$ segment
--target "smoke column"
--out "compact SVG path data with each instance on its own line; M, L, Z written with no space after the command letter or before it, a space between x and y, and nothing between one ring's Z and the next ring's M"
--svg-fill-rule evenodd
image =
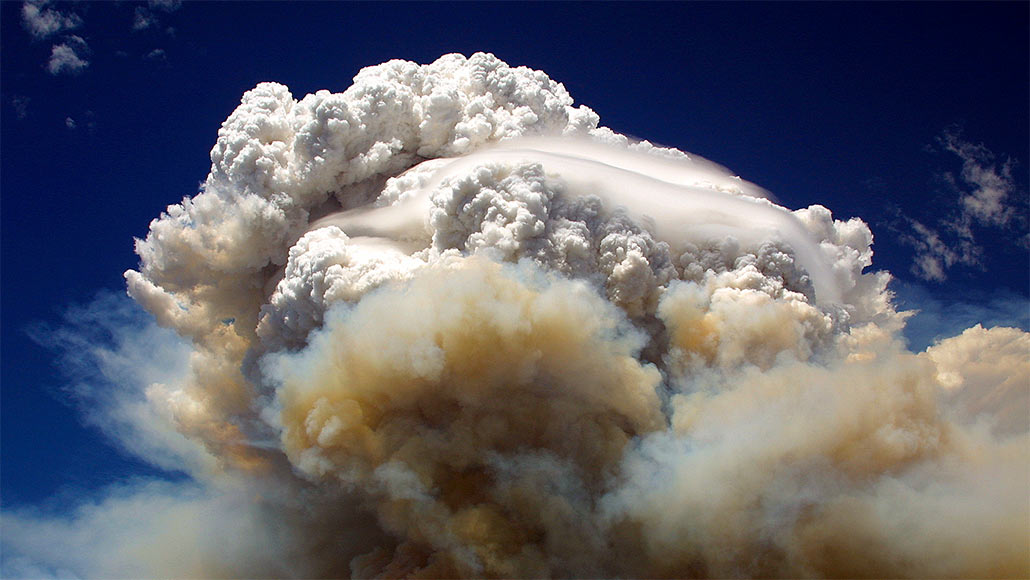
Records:
M1030 336L1016 329L974 327L921 353L908 353L900 336L907 315L894 310L887 272L870 272L872 235L861 219L838 221L822 205L789 211L760 188L697 156L616 135L546 74L477 55L448 55L427 66L398 60L361 70L345 93L316 92L297 101L284 86L265 82L248 92L217 134L210 173L200 192L167 209L136 244L140 266L125 273L130 296L189 345L189 376L145 390L149 421L169 425L201 493L176 500L179 512L154 516L148 536L191 548L175 563L138 549L130 567L104 569L111 575L358 577L1027 577L1030 573L1028 392ZM208 511L224 515L184 541L162 527ZM207 535L217 535L218 551L203 548Z

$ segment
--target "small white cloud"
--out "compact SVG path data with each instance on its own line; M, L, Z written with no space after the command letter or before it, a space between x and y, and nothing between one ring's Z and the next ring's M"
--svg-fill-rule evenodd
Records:
M70 36L64 43L53 46L51 55L46 68L51 74L56 75L64 73L71 74L79 73L91 64L84 57L89 51L87 43L79 36Z
M11 101L11 103L18 119L25 119L28 114L28 105L31 99L27 96L13 95Z
M134 14L134 18L132 26L132 31L141 31L155 25L158 21L155 15L151 11L144 7L137 7Z
M43 8L44 3L36 2L25 2L22 7L22 20L24 26L32 36L38 39L46 38L62 31L74 29L82 25L82 19L74 13L63 13L57 10Z
M158 60L162 61L167 59L166 52L162 49L158 48L153 50L144 57L149 60Z
M70 117L66 117L65 122L66 127L73 130L75 129L77 125L75 120L74 119Z

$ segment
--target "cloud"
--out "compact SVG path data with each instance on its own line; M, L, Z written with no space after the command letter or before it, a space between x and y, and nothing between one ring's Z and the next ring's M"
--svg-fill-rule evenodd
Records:
M82 25L82 19L74 13L65 13L55 9L45 8L47 2L25 2L22 6L22 22L27 31L36 39L43 39L64 31L75 29Z
M28 115L28 108L31 98L26 96L16 95L11 96L11 104L15 111L16 116L18 120L25 119Z
M1030 509L1025 500L1025 465L1030 459L1030 434L987 403L1030 380L1019 356L1026 332L977 328L921 354L906 350L903 329L910 315L897 311L886 272L872 272L872 233L861 219L838 220L820 204L792 211L762 196L764 190L699 157L617 135L545 74L479 54L444 56L428 65L397 60L361 70L344 93L319 92L296 99L284 85L263 82L247 93L219 131L209 175L198 193L166 208L136 245L141 264L125 273L129 295L154 321L111 299L71 314L69 330L50 332L92 421L134 454L189 478L177 484L142 482L110 490L69 515L19 510L3 520L5 551L24 570L67 570L80 575L360 577L1025 576L1030 572Z
M922 279L941 282L947 279L948 272L955 264L984 269L984 249L977 243L975 230L995 230L1018 238L1016 243L1024 248L1029 247L1030 235L1025 233L1027 222L1027 207L1019 202L1018 187L1012 173L1015 162L1010 158L1000 162L986 146L965 141L957 128L949 128L938 137L937 142L946 151L956 156L963 163L958 179L951 172L939 176L957 196L954 206L945 210L946 216L933 228L914 219L902 216L908 227L902 230L899 237L902 242L913 247L916 252L911 271Z
M977 245L968 230L958 236L942 239L942 233L911 218L906 218L915 235L903 233L899 239L916 249L912 272L924 280L942 282L947 279L947 272L952 266L959 264L971 267L982 268L983 249Z
M134 12L134 17L132 27L133 31L138 31L146 29L157 24L158 21L155 15L144 7L137 7Z
M69 129L75 129L76 127L76 122L73 118L69 117L66 117L65 122L66 127Z
M167 58L165 50L159 48L153 50L146 55L145 54L145 59L159 61L167 60Z
M150 0L146 7L141 6L135 7L132 31L141 31L150 28L158 28L160 25L160 18L156 11L168 13L178 10L181 6L181 0ZM174 30L171 27L166 30L170 34L174 34Z
M89 52L89 48L86 42L80 37L72 35L66 38L64 43L58 44L53 46L51 55L46 68L52 75L67 74L78 74L91 64L85 58Z
M1003 226L1011 221L1015 209L1009 205L1009 198L1014 196L1016 187L1012 174L1013 160L1007 159L999 164L995 160L995 155L982 144L974 144L961 139L961 133L956 129L950 129L937 138L941 146L958 157L962 162L961 180L972 190L963 193L960 199L962 210L957 227L961 227L970 221L983 225Z

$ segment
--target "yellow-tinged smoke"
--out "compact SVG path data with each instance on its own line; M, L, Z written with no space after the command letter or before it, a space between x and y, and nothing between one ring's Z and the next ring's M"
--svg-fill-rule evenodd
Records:
M570 478L578 493L598 495L616 471L629 443L638 436L665 428L657 391L662 376L654 366L637 360L644 338L586 284L548 275L529 263L509 267L482 258L456 258L442 266L425 269L404 287L386 289L332 315L304 353L273 360L284 384L279 392L284 450L292 463L311 478L337 478L373 497L384 528L432 555L432 574L447 576L534 576L547 573L546 557L562 558L562 553L547 554L538 542L549 537L569 550L578 550L570 537L586 534L593 515L562 494L564 484L551 478ZM404 555L412 566L426 563ZM398 572L400 564L391 560L390 569Z

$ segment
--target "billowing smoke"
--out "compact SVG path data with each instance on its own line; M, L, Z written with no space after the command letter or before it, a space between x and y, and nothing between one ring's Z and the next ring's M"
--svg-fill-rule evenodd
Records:
M166 209L136 246L141 266L126 273L130 296L189 344L189 376L143 386L135 434L162 431L198 488L138 490L140 500L116 495L63 527L65 541L87 542L80 527L114 530L101 575L388 577L1025 577L1030 575L1030 534L1028 406L1030 335L1016 329L974 327L919 354L907 352L885 272L870 272L872 235L862 220L838 221L821 205L790 212L762 189L699 157L616 135L542 72L510 67L491 55L447 55L427 66L397 60L362 70L344 93L318 92L296 101L285 86L266 82L249 91L220 130L202 192ZM147 506L147 529L130 533L107 523L134 502ZM16 516L6 522L21 554L33 554L34 523ZM177 558L158 557L160 545L177 547Z

